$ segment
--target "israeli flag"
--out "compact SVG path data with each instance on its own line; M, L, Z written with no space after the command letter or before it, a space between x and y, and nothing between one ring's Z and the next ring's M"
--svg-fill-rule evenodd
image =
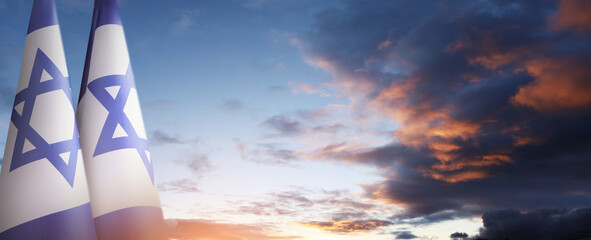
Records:
M166 239L165 228L151 160L145 131L126 42L116 0L96 0L94 10L91 30L84 71L77 114L77 121L80 127L81 142L88 178L93 213L98 239Z
M35 0L33 6L27 34L19 79L0 176L0 239L69 239L73 240L96 239L85 172L76 124L68 73L54 1L50 0Z

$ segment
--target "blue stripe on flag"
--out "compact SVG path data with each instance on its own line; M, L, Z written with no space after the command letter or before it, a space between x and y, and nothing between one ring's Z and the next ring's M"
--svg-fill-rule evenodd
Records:
M95 11L98 11L96 26L93 27L92 31L99 27L103 25L110 24L115 24L122 25L118 7L116 0L95 0Z
M31 16L27 33L28 34L32 32L41 28L58 24L57 13L56 14L55 4L53 0L34 0Z
M94 33L97 28L103 25L110 24L115 24L122 25L117 3L116 0L95 0L93 15L90 34L87 49L87 54L85 59L85 63L83 71L82 82L81 89L79 95L79 102L85 94L87 90L88 76L92 51L92 47L94 44Z
M161 209L157 207L143 206L138 207L134 207L118 210L95 218L95 224L97 235L99 239L131 239L154 240L160 240L167 239L165 226L163 221L163 217Z
M0 233L0 239L33 239L56 240L96 240L92 218L90 203L86 203L86 204L39 218L30 221L19 225Z

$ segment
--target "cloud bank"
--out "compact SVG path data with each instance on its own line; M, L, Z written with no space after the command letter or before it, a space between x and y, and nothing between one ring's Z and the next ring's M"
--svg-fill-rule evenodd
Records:
M326 10L318 14L313 29L298 36L298 44L307 62L332 74L335 78L329 85L339 89L341 94L376 117L384 117L400 126L389 135L391 143L377 147L360 147L330 155L331 146L346 145L347 141L327 144L316 151L322 157L377 166L384 172L384 180L377 184L364 186L369 196L378 201L404 206L405 212L392 216L392 221L421 224L468 216L478 216L489 210L512 208L525 210L587 207L591 201L591 160L591 125L591 28L589 21L591 5L585 1L515 1L491 0L466 2L448 1L351 1L340 8ZM264 123L285 137L311 131L297 121L283 116L274 116Z
M583 208L574 210L557 209L546 209L533 211L525 213L512 209L498 210L486 212L483 216L483 221L484 227L480 229L480 233L478 237L488 239L503 239L507 238L512 239L535 240L568 239L588 239L591 235L591 208Z

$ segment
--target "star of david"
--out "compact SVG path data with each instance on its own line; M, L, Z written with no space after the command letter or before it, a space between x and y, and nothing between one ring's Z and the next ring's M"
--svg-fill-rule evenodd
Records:
M122 149L136 149L148 173L153 185L154 183L153 168L148 156L148 144L147 139L140 138L128 117L125 113L124 109L130 94L131 88L135 88L133 74L130 67L125 75L110 75L96 79L88 84L88 89L109 112L102 130L96 147L93 156L97 156L109 152Z
M74 125L74 133L72 139L49 144L30 124L34 106L37 96L41 94L57 90L62 90L66 95L72 105L71 90L69 84L69 78L64 76L54 63L47 56L44 52L38 49L35 58L30 78L28 87L17 93L12 113L11 120L14 125L18 129L10 168L10 172L31 163L45 158L53 165L71 186L73 186L77 161L78 151L80 147L76 126ZM69 156L69 159L63 159Z

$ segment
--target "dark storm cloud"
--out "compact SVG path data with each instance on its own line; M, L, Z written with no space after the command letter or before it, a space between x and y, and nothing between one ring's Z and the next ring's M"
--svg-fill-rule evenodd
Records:
M377 198L387 198L394 202L405 206L408 214L397 216L401 218L423 217L416 224L434 222L473 215L479 215L483 209L496 209L510 206L523 209L546 208L559 206L584 207L591 203L591 195L588 190L591 180L588 174L591 155L585 147L591 144L590 140L581 140L591 131L587 130L578 133L559 131L563 136L558 136L547 145L516 147L512 157L514 162L505 165L477 166L464 167L466 172L455 170L447 172L450 176L447 182L435 179L420 171L438 160L425 156L413 155L418 153L397 145L387 146L356 158L364 161L371 160L362 156L379 155L378 163L385 167L388 159L392 160L392 167L398 167L395 176L377 185L367 187L368 192ZM454 182L448 182L455 177L462 179L469 178L471 173L478 174L479 171L486 171L489 176ZM397 163L395 159L406 158ZM578 127L583 127L582 121ZM567 135L573 139L566 139ZM568 150L568 154L561 153Z
M401 126L393 132L394 142L381 147L336 153L328 150L337 143L330 143L317 151L327 158L376 165L387 173L382 183L365 186L370 196L404 206L406 212L393 216L392 220L420 224L482 214L486 210L509 208L528 210L559 207L574 208L587 207L591 201L591 147L591 77L591 33L587 20L591 4L580 1L453 1L350 1L347 6L320 12L313 29L300 35L302 53L308 62L332 73L342 95L362 100L364 105ZM293 119L277 116L265 123L285 136L303 131L300 122Z
M482 149L496 149L500 152L510 152L511 162L505 163L501 161L488 163L484 161L471 166L474 162L456 160L454 164L467 164L461 169L448 171L448 181L441 181L425 175L420 169L438 164L435 158L422 155L420 150L410 149L397 145L386 146L358 157L358 159L368 161L370 155L384 167L389 159L393 165L398 158L401 168L397 171L398 176L383 183L378 190L371 191L382 197L390 196L395 201L405 203L410 211L419 214L431 214L446 210L467 211L466 206L475 205L485 208L501 208L508 206L525 209L562 206L581 207L587 206L591 200L589 189L591 179L587 173L590 169L589 162L591 155L588 148L591 144L591 140L586 137L591 131L586 122L591 121L591 117L587 115L574 120L562 116L533 119L531 123L526 123L534 139L544 139L544 142L529 145L513 146L512 138L501 134L489 134L473 140L479 142L478 146L464 145L462 150L456 153L463 158L468 159L476 158ZM477 174L481 171L486 171L486 177L463 181L449 182L455 178L469 178L471 173ZM456 168L449 163L448 168Z
M474 209L463 209L459 210L451 210L441 211L424 215L420 214L413 213L401 214L396 214L389 219L396 224L408 224L416 226L423 225L427 225L433 223L457 219L461 218L470 217L481 214L481 211L474 211Z
M544 210L538 210L525 213L512 209L500 210L486 212L482 217L483 221L484 227L480 229L480 233L478 237L486 239L509 239L532 240L577 239L581 239L584 237L591 237L591 208L584 208L575 210L552 210L548 209Z
M468 238L468 234L467 233L459 232L455 232L450 235L450 238L455 240L459 240Z
M398 231L391 233L397 236L396 237L395 239L414 239L419 238L415 235L411 233L413 232L407 231Z

